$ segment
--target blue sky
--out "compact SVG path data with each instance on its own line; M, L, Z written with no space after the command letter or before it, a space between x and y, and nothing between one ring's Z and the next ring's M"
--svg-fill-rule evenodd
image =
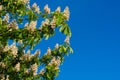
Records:
M69 6L71 13L70 19L68 23L69 24L72 31L71 46L72 46L74 50L74 54L72 54L67 57L66 57L65 61L61 67L61 71L59 74L58 78L55 79L58 80L120 80L120 1L118 0L31 0L31 3L35 2L39 5L42 10L47 3L51 9L54 10L58 7L56 6L61 6L62 10L66 7L64 6ZM36 48L39 48L45 52L48 46L54 47L55 43L62 43L64 36L63 36L59 33L57 33L55 37L50 38L49 41L44 41L39 44Z

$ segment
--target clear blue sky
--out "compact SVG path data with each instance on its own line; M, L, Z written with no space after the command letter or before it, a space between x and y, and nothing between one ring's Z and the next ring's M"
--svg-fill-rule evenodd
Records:
M57 6L61 6L63 10L67 4L69 7L71 12L70 21L68 22L70 26L72 31L71 46L72 46L74 50L74 54L71 55L67 57L65 61L61 67L61 71L59 74L58 78L55 79L58 80L120 80L120 1L118 0L31 0L31 4L32 3L36 1L42 10L45 4L49 4L50 8L53 10L55 10ZM50 40L41 42L36 48L41 48L42 52L46 52L45 51L49 45L52 47L54 47L55 43L61 41L63 41L64 36L61 36L58 32L55 37L50 38Z

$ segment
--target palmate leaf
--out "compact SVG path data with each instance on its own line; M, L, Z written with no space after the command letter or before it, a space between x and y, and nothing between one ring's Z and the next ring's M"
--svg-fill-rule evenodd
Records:
M59 29L59 31L66 35L67 36L71 36L71 31L68 25L67 24L63 24Z

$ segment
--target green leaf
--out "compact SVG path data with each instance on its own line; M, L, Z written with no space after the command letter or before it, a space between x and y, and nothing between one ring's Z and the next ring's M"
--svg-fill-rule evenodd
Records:
M73 53L73 50L70 46L70 53Z

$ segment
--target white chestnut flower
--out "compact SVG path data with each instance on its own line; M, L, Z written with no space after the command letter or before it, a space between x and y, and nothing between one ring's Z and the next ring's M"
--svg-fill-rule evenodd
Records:
M17 72L20 71L20 63L18 62L15 67L15 68Z
M33 75L36 75L37 74L37 70L38 66L35 62L35 64L31 65L30 69L33 73Z
M35 10L33 11L39 14L40 12L40 10L39 5L38 7L36 3L35 2L32 6L32 8Z
M45 5L44 10L46 13L50 14L50 7L49 9L48 5L49 4Z
M46 20L41 22L41 26L44 26L49 25L50 22L49 19L44 19Z
M56 12L60 12L59 13L61 12L61 7L59 7L61 6L57 7Z
M10 45L6 45L3 50L5 52L6 52L10 49L9 46Z
M50 27L54 29L56 25L56 17L54 15L53 19L50 24L52 26Z
M2 5L0 5L0 11L2 11Z
M8 24L8 28L17 29L18 29L18 25L16 21L17 20L14 20Z
M37 21L31 21L30 24L26 23L25 25L26 29L32 32L34 32L35 28L36 30Z
M10 46L11 53L13 56L14 57L18 56L17 55L18 49L16 45L16 42L15 42Z
M63 16L64 16L66 20L70 20L69 19L70 12L68 6L64 9Z
M8 13L4 16L3 21L4 21L8 23L9 23L9 14Z
M26 4L30 1L28 0L20 0L21 3Z
M6 80L9 80L9 76L8 74Z

